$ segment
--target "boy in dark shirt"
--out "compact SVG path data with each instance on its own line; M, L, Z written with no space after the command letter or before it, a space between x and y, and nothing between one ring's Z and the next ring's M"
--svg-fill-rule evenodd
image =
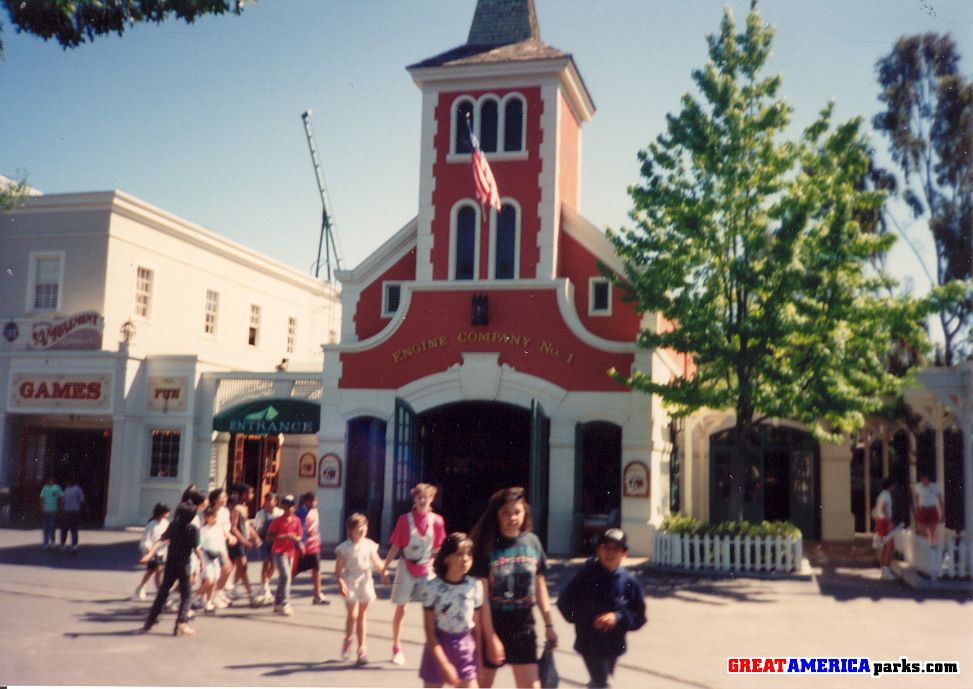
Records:
M174 634L178 636L194 634L194 630L188 626L191 586L190 582L191 556L195 551L198 561L202 563L202 555L199 549L199 531L192 522L196 514L196 506L191 502L184 502L177 507L173 520L161 538L143 558L142 562L147 562L161 544L168 543L168 549L163 580L148 617L143 627L143 631L149 631L156 622L173 584L178 582L181 600L174 630Z
M608 687L617 659L626 652L625 633L641 628L646 623L644 593L640 582L620 565L628 552L626 535L622 530L614 528L606 531L600 538L595 558L591 558L569 583L557 601L557 606L566 620L576 625L576 641L574 647L582 656L590 676L589 687Z

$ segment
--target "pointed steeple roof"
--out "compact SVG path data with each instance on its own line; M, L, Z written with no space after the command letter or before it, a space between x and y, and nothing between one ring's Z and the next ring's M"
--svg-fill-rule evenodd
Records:
M408 69L414 68L545 59L571 57L566 53L541 42L534 0L478 0L467 41L462 45L412 65Z
M529 39L541 40L534 0L478 0L473 20L467 41L468 45L490 45L497 46L520 42Z

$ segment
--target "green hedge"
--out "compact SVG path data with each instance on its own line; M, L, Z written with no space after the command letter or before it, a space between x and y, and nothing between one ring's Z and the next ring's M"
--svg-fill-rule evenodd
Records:
M745 520L737 521L726 521L716 524L712 524L701 522L695 518L681 513L676 513L665 517L659 528L664 533L675 535L721 537L726 536L733 537L737 536L746 537L778 536L785 538L802 536L800 530L793 524L789 522L771 522L751 523Z

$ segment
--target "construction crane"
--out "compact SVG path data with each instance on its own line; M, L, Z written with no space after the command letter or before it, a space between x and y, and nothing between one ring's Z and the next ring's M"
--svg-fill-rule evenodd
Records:
M312 111L310 109L301 114L322 203L322 217L317 256L314 273L315 277L319 277L322 260L322 247L325 252L325 263L328 283L333 282L332 259L336 270L341 270L340 257L337 247L329 211L329 203L326 184L321 165L316 141L311 122Z

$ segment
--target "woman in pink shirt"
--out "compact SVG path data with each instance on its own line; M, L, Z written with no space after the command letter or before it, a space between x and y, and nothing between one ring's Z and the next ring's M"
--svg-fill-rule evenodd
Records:
M401 551L404 563L397 566L391 593L391 600L395 606L392 629L393 638L392 663L402 665L406 662L400 646L401 629L406 605L409 601L422 601L426 582L434 577L432 562L446 536L443 517L432 512L432 504L438 489L430 484L418 483L410 493L414 501L413 509L399 517L390 539L390 549L384 563L382 573L383 581L387 581L389 565Z

